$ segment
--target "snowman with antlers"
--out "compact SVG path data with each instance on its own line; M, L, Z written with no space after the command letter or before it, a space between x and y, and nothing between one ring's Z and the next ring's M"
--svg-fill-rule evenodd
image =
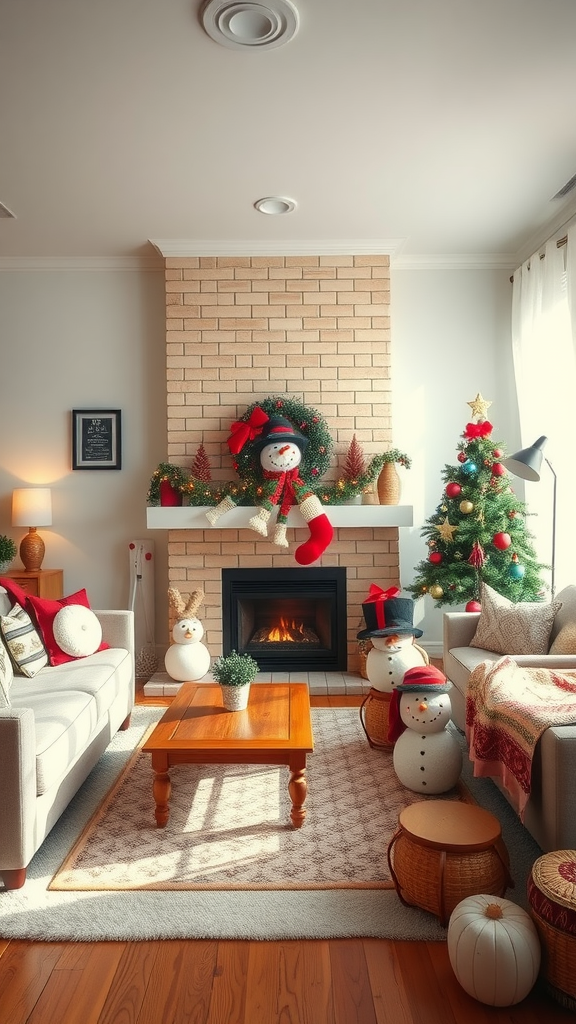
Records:
M204 628L196 614L204 599L204 591L195 589L186 601L178 589L170 587L168 591L169 604L176 614L176 621L172 630L172 638L174 642L168 649L165 655L165 669L172 679L179 681L198 681L207 673L210 665L210 656L208 650L201 641L204 634Z

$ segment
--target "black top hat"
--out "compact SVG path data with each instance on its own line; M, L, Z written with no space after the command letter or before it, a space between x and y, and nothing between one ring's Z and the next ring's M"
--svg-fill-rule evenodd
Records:
M287 419L278 416L270 417L265 425L262 433L254 440L253 444L255 452L260 452L265 447L270 444L288 442L297 445L302 453L308 443L308 438L296 431L292 425Z
M382 637L394 634L410 634L416 637L422 637L423 631L413 626L413 617L414 603L412 599L395 597L379 601L369 601L362 604L363 612L367 628L360 631L357 635L357 639L363 639L371 637Z

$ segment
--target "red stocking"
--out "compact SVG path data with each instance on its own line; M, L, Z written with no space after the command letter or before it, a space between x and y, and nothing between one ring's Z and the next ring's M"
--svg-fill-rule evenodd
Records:
M316 496L311 496L301 503L300 509L309 526L310 538L296 549L294 556L298 564L307 565L319 558L329 545L333 537L333 528L328 519L327 515L321 511L322 506ZM312 511L315 513L313 518L308 518L307 514Z

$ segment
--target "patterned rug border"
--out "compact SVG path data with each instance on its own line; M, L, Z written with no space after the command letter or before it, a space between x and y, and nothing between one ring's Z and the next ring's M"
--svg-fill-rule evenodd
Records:
M395 891L393 880L298 882L293 883L288 880L277 883L267 882L263 884L214 882L216 883L171 880L165 882L159 881L148 884L131 885L115 883L103 888L102 882L93 885L67 881L66 873L72 871L89 838L112 805L127 776L134 768L137 761L142 756L142 748L157 724L153 722L144 732L109 791L105 794L50 880L46 890L58 892L185 892L214 892L225 891L248 892L277 891L296 892L342 890ZM455 788L444 794L440 794L436 797L410 793L411 800L454 799L472 803L476 802L463 781L459 780ZM313 713L331 714L336 710L353 712L353 708L314 707ZM383 857L387 849L383 847Z

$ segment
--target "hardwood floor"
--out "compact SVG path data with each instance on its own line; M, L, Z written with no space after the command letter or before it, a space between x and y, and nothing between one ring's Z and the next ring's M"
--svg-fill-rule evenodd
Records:
M522 1003L510 1008L490 1008L470 998L459 985L450 966L445 943L405 942L371 939L269 942L245 941L199 941L56 943L5 941L0 938L0 1024L557 1024L574 1020L574 1015L536 988ZM314 704L359 704L359 698L314 698ZM138 702L165 704L168 700L146 701L139 689Z

